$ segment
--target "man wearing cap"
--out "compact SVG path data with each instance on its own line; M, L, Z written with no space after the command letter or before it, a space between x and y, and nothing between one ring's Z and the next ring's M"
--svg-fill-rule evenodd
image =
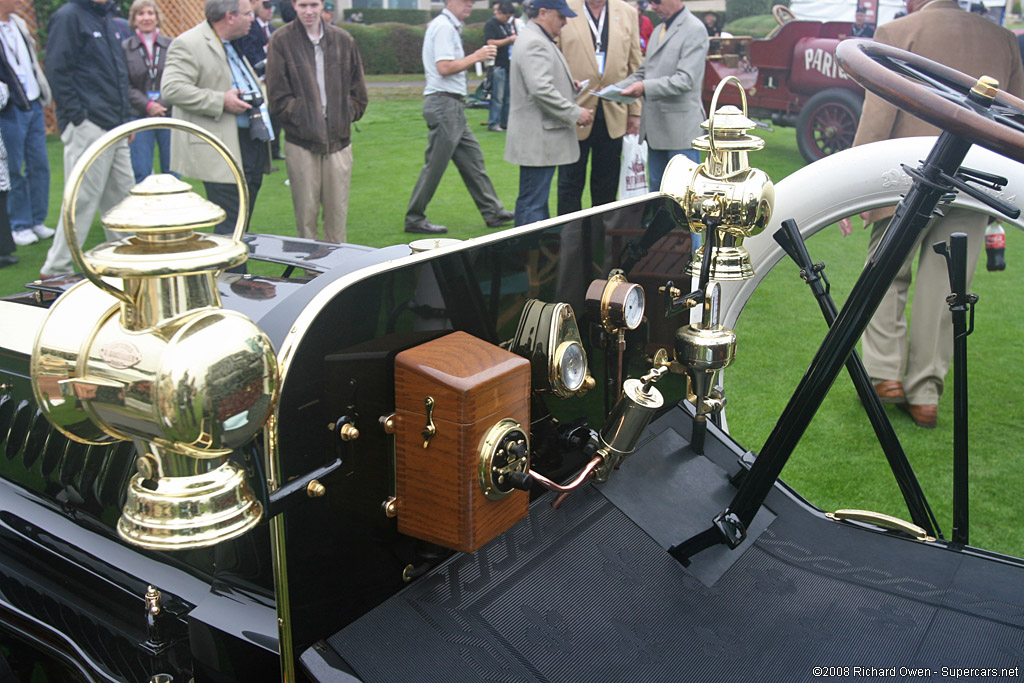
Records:
M945 298L950 288L945 259L931 250L934 243L948 240L954 231L968 234L967 292L985 239L986 215L960 208L946 208L944 217L932 219L918 236L916 284L909 326L905 312L912 280L915 253L910 254L874 314L862 338L864 364L883 403L894 403L907 412L918 427L933 428L937 423L937 409L953 354L952 318ZM906 0L907 16L879 26L874 40L917 54L976 77L985 74L997 79L1003 91L1020 98L1024 95L1024 73L1015 36L989 19L963 10L954 0ZM887 139L938 134L938 129L867 92L854 146ZM872 226L868 250L870 260L888 229L895 208L887 206L861 214L865 227ZM847 236L852 229L848 218L839 222L842 233Z
M318 239L318 216L322 205L324 241L346 242L347 211L353 156L351 142L351 124L362 117L368 102L360 54L350 33L322 19L322 0L296 0L297 21L284 26L271 37L268 58L267 83L272 114L285 130L289 179L299 237Z
M706 118L701 98L709 39L704 24L685 7L682 0L651 0L655 13L663 20L652 35L643 64L639 70L617 84L624 89L622 95L643 98L643 109L639 136L648 142L648 177L650 190L659 190L665 167L673 156L681 154L699 162L699 153L692 148L692 140L702 135L700 125Z
M448 232L446 227L428 222L425 210L433 196L450 161L454 162L487 226L498 227L512 220L513 214L507 211L499 199L486 172L482 150L468 126L463 106L467 91L465 70L479 62L495 58L496 47L485 45L469 56L465 55L460 32L473 7L473 0L447 0L445 8L428 26L423 42L422 57L426 79L424 94L423 115L428 127L428 140L424 163L413 191L405 217L405 232L437 235Z
M867 15L866 8L858 6L855 11L855 20L850 33L850 37L859 38L872 38L874 35L874 28L866 22Z
M325 24L333 24L335 16L335 5L333 0L325 0L323 3L323 8L321 14L321 16Z
M574 83L567 62L554 41L558 37L568 18L576 16L564 0L534 0L527 10L527 16L531 19L517 40L515 54L511 64L511 101L508 134L506 141L505 160L520 165L520 182L515 214L515 226L529 224L549 217L548 200L550 186L556 166L576 162L580 153L575 131L576 126L590 126L593 122L593 110L583 108L575 103L575 93L578 83Z

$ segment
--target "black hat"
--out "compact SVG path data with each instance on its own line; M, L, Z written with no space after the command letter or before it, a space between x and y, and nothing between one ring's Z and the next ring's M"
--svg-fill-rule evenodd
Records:
M550 9L558 11L563 16L567 18L572 18L578 15L568 7L566 0L533 0L532 7L536 9Z

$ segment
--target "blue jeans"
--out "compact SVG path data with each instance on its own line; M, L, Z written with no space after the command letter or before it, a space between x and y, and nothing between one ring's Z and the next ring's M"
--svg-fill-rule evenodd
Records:
M507 68L495 66L492 71L491 97L489 109L488 126L500 125L507 128L509 114L510 86Z
M549 218L549 198L552 180L557 167L553 166L536 167L520 166L519 194L515 206L515 226L525 225Z
M50 181L50 171L46 148L45 126L43 110L38 98L28 111L23 111L12 103L0 113L0 128L8 153L8 163L12 186L7 199L12 230L23 230L44 223L48 212Z
M154 149L159 147L161 173L170 173L170 130L166 129L139 131L130 144L130 152L132 165L136 183L153 173Z
M648 185L649 191L659 191L664 171L672 157L681 154L698 163L700 162L700 153L695 149L669 150L648 149ZM691 233L693 254L701 246L701 235L697 233Z

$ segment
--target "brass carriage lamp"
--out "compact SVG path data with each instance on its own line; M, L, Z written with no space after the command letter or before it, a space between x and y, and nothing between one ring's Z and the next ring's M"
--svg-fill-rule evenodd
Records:
M163 550L203 547L240 535L259 522L263 513L240 468L228 456L254 437L270 414L277 396L278 365L270 341L247 316L221 308L217 284L218 272L246 261L247 247L242 242L248 198L244 178L223 143L197 126L178 121L134 122L108 132L91 147L72 171L65 189L63 217L68 244L85 279L55 300L35 341L31 369L34 396L45 415L67 437L89 445L129 439L137 445L137 473L132 477L117 532L134 545ZM129 133L156 127L181 128L215 147L232 168L240 194L239 220L233 237L196 232L223 221L225 211L191 191L190 185L169 175L150 176L132 190L132 194L102 217L104 228L125 236L82 253L75 238L74 214L78 191L87 170L99 155Z
M716 111L718 97L724 86L733 81L739 86L739 80L731 76L720 83L712 99L710 116L701 126L709 133L693 141L693 147L706 153L705 162L697 164L681 155L674 158L667 167L661 190L671 195L682 209L693 232L699 233L709 226L715 229L697 252L686 273L690 275L699 275L706 254L710 253L712 261L711 280L745 280L754 275L749 252L742 246L743 240L764 230L771 217L774 201L774 185L766 173L749 165L749 152L764 148L764 140L747 132L757 125L747 117L745 93L740 85L743 110L729 104Z

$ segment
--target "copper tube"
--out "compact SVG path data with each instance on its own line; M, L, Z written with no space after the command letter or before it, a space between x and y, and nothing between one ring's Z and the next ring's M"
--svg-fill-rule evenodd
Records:
M549 490L564 493L569 493L580 487L590 476L594 470L604 461L603 455L599 454L593 457L571 482L565 485L561 485L532 470L528 470L528 474L539 484Z

